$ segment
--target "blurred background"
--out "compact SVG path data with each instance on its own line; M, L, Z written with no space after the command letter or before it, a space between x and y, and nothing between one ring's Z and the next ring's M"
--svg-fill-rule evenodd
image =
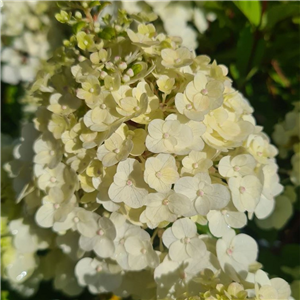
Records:
M299 101L300 87L299 83L300 71L300 2L285 1L187 1L141 2L115 2L113 6L108 6L103 15L107 13L113 15L116 10L122 7L130 13L136 13L140 11L154 12L159 16L154 25L169 34L182 36L185 46L195 50L197 54L204 54L228 67L230 76L233 80L233 86L243 93L255 110L254 117L281 152L277 159L280 168L279 172L282 184L287 186L287 200L280 202L281 208L272 220L262 225L255 220L251 221L243 231L255 238L260 248L258 260L270 275L278 276L292 283L293 295L296 300L300 299L300 253L299 156L299 118L300 106ZM55 48L69 35L68 28L57 22L53 15L60 10L54 1L34 2L13 2L5 1L1 11L2 26L1 37L1 98L2 120L1 124L2 146L19 137L22 124L31 119L36 109L36 102L26 96L26 91L34 80L36 74L46 60L50 58ZM32 299L71 299L53 290L51 282L44 282ZM11 291L10 287L3 280L1 296L1 300L14 300L23 298L18 293ZM77 299L116 299L110 295L92 298L91 294L85 293ZM5 255L5 241L1 238L2 255ZM1 202L6 200L3 194Z

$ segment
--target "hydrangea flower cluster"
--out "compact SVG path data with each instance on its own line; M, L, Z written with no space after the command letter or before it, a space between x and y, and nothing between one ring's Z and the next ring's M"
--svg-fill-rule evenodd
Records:
M159 2L147 1L141 1L133 2L124 0L122 2L122 6L129 14L135 14L144 11L153 12L159 16L163 24L163 28L168 35L179 36L182 38L182 45L191 49L196 49L198 46L198 35L203 33L209 28L209 22L213 22L216 18L215 14L211 12L206 12L203 7L203 3L196 1L163 1Z
M287 158L290 153L288 152L293 152L293 155L291 159L292 169L290 173L290 179L292 183L296 186L300 185L300 139L300 134L299 130L300 124L299 125L300 110L300 106L298 102L295 102L293 110L286 114L284 121L275 125L275 129L273 134L273 138L279 149L279 154L281 158Z
M52 24L50 16L51 9L55 6L49 1L27 1L21 2L17 5L8 1L4 1L1 11L1 33L2 49L1 53L2 71L2 81L14 85L20 82L30 83L33 82L37 72L41 66L41 62L49 58L49 52L53 44L58 45L51 39L54 38L50 33L50 29L56 26ZM60 35L58 30L55 39Z
M138 299L271 299L290 299L290 286L282 279L269 279L257 262L258 246L252 237L234 230L243 228L254 215L259 219L267 218L274 209L274 197L281 193L275 158L277 151L252 116L253 109L240 93L234 89L226 67L204 55L199 56L181 44L181 39L158 32L145 14L128 15L120 10L116 21L104 18L105 27L94 21L105 4L93 2L61 2L62 10L55 18L72 26L75 34L58 49L49 63L49 72L40 72L31 90L40 103L34 121L23 128L21 141L14 149L14 160L4 165L11 178L16 200L22 207L20 217L9 222L13 254L4 265L5 276L20 289L32 291L39 281L53 279L55 288L71 296L80 294L85 287L93 294L111 292L121 297L131 296ZM40 255L42 249L46 255Z
M264 219L260 220L255 220L258 226L264 229L269 229L274 228L278 230L284 227L293 214L293 205L297 200L297 188L300 183L300 150L299 144L300 138L299 125L299 107L300 109L299 103L294 103L294 109L286 114L284 121L276 124L273 133L273 138L279 149L279 155L281 159L291 158L291 171L288 166L283 170L289 177L291 184L285 186L284 192L275 198L275 206L271 215Z

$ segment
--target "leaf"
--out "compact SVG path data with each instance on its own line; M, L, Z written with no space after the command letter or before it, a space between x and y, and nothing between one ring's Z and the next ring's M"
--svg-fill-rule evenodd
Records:
M288 3L286 4L282 4L274 6L267 10L263 18L261 26L261 29L266 29L270 30L271 29L279 22L285 19L294 16L298 16L299 18L299 10L300 8L299 4L292 4Z
M83 21L81 21L72 26L73 32L75 34L76 34L80 31L85 27L87 26L87 23Z
M253 25L257 27L260 23L261 17L261 2L259 1L233 1L234 3L242 12Z
M240 80L243 80L246 76L246 74L251 54L253 45L253 34L252 34L250 26L247 26L241 31L239 39L237 45L237 58L236 65L238 72L240 76Z
M235 64L230 64L230 68L229 66L231 77L232 75L233 79L238 80L239 76L239 70L238 72L237 68Z
M292 21L294 24L300 24L300 17L298 16L297 16L293 18Z
M115 38L115 34L116 34L114 29L110 27L106 27L99 33L99 37L105 40L111 40L114 36Z

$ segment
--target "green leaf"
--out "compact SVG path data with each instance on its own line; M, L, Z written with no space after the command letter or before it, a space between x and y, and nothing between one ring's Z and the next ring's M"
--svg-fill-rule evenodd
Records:
M292 21L294 24L298 24L299 26L300 22L300 16L297 16L293 18Z
M267 10L263 18L261 28L270 30L271 29L279 22L285 19L290 17L297 16L299 17L299 13L300 5L296 4L286 3L287 4L282 4L274 6Z
M9 292L7 291L1 291L1 299L4 300L9 300Z
M75 34L76 34L89 24L86 23L88 22L81 21L72 26L73 32Z
M232 75L233 79L238 80L239 76L239 70L238 72L237 68L235 64L230 64L229 70L230 68L230 74Z
M237 43L237 58L236 65L240 78L238 79L243 80L244 80L246 76L247 71L252 50L253 46L253 35L250 26L247 26L241 31L239 39Z
M115 30L113 28L109 27L105 27L99 34L99 37L105 40L111 40L114 36L115 38Z
M253 25L257 27L260 23L261 17L261 2L259 1L233 1L234 3L242 12Z
M130 68L133 70L135 76L136 75L138 74L142 71L143 67L140 63L139 63L137 63Z

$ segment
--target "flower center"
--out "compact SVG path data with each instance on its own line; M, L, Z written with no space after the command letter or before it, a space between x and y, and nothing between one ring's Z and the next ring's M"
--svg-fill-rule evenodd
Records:
M147 252L145 248L143 248L139 251L143 254L147 254L145 253Z
M138 107L137 105L134 109L135 111L139 111L140 109L139 105Z
M121 149L117 148L112 151L117 154L121 151L119 150Z
M240 169L240 167L239 166L235 166L234 168L235 169L233 170L238 172Z
M245 187L241 186L239 189L239 190L241 194L245 193L246 189Z
M51 178L50 176L50 182L53 183L54 183L58 180L56 178L52 176Z
M76 223L78 223L80 221L78 217L74 217L73 221Z
M196 168L195 169L199 167L199 164L198 163L194 163L192 166L194 167L192 168Z
M102 267L100 266L99 265L96 269L97 272L101 272L102 271Z
M198 190L197 192L197 196L201 196L201 198L204 194L204 191L202 190Z
M169 200L168 199L164 199L162 202L163 205L168 205L169 204Z
M260 151L258 151L257 154L258 156L262 156L263 153Z
M229 248L228 248L226 252L230 257L233 253L233 249Z
M162 173L160 172L156 172L156 174L155 174L157 178L161 178L162 177Z
M171 136L167 133L164 133L163 136L164 139L167 139Z
M127 180L126 184L129 186L132 186L133 184L134 183L130 180Z
M201 92L202 95L207 95L208 94L208 90L206 89L202 89Z
M67 109L67 106L66 105L62 105L61 107L63 110Z
M48 153L52 156L56 153L54 152L56 151L52 150Z
M108 107L104 104L101 104L100 107L102 109L106 109Z
M186 109L190 110L191 108L192 110L192 105L191 104L187 104L186 107Z
M60 206L60 205L56 203L55 205L54 203L54 209L58 209Z
M104 235L104 231L101 229L100 228L97 232L97 235L102 236Z
M184 242L185 244L189 244L191 240L189 237L185 237L187 238L184 238Z
M90 93L94 93L94 88L90 88L89 91Z

